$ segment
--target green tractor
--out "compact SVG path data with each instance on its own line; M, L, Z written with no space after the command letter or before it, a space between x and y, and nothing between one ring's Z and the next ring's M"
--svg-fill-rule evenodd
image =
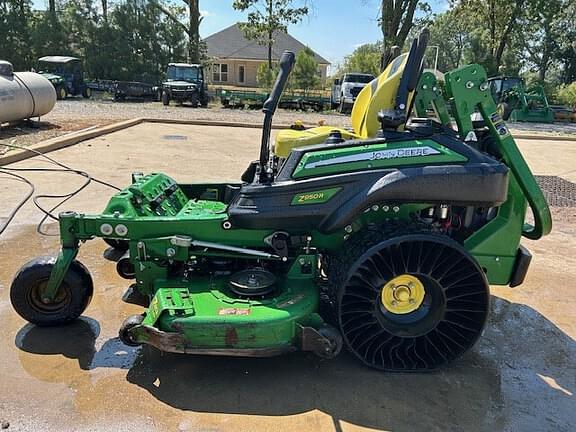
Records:
M36 258L23 266L11 285L11 300L16 311L25 319L39 326L63 325L81 316L93 295L93 281L88 271L76 258L81 242L102 237L116 252L118 274L134 282L124 300L143 305L144 313L127 318L120 328L120 339L129 346L146 344L167 352L214 355L267 357L298 350L312 352L323 358L334 358L344 346L369 368L394 371L423 371L437 368L457 358L470 349L481 335L490 310L489 285L521 285L532 257L520 243L522 236L536 240L551 231L551 215L542 193L496 108L483 67L474 64L446 74L446 87L459 129L451 129L444 100L433 75L421 72L427 37L426 31L412 45L409 53L391 59L383 73L358 96L352 118L354 130L325 127L280 131L273 147L270 143L272 118L294 63L294 54L287 52L281 57L279 77L264 107L264 124L259 159L251 163L238 183L181 184L162 173L132 174L132 184L112 197L102 214L91 215L69 211L59 214L61 250L57 256ZM478 109L488 128L474 131L470 115ZM441 118L411 118L412 109L426 113L431 105ZM524 223L528 205L534 214L534 227Z
M84 79L84 74L82 62L79 58L64 56L45 56L38 59L38 65L39 73L49 80L56 90L57 99L61 100L65 99L69 96L81 95L85 98L91 98L91 91Z
M488 79L493 97L497 104L499 113L504 120L523 122L553 123L554 119L554 114L548 102L544 89L541 85L535 84L529 87L526 87L523 79L516 77L496 77Z

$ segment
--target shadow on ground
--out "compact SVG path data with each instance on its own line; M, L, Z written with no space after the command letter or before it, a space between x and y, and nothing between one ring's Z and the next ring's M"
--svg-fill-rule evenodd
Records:
M103 367L128 369L127 380L146 390L157 399L177 409L199 412L276 416L285 416L319 410L332 416L336 431L341 430L344 422L366 427L396 431L441 430L491 431L496 430L573 430L576 425L574 409L576 342L533 308L494 297L491 318L484 336L474 350L455 363L441 370L422 374L390 374L373 371L359 365L351 355L343 353L336 360L322 361L311 355L297 354L269 359L246 359L165 354L147 347L137 349L126 347L116 338L108 340L100 349L94 348L100 329L95 320L84 318L65 328L39 328L28 324L20 330L16 338L16 345L23 351L45 355L58 354L78 359L79 368L87 370ZM34 375L35 365L24 366L28 373Z
M20 136L26 135L40 131L44 131L55 130L61 129L61 126L50 122L33 120L25 120L0 129L0 140L8 140L12 138L16 138Z

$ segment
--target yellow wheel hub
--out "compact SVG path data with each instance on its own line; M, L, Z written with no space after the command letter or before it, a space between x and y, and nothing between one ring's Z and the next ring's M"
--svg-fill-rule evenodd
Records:
M382 304L387 311L394 314L408 314L418 309L424 300L425 294L424 284L415 276L407 274L403 274L394 278L384 285L381 292L381 300Z

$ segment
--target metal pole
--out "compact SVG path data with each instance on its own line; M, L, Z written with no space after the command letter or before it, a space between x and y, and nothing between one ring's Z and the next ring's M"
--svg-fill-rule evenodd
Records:
M427 48L435 48L436 50L435 60L434 69L435 71L439 70L437 68L439 56L439 46L430 46Z

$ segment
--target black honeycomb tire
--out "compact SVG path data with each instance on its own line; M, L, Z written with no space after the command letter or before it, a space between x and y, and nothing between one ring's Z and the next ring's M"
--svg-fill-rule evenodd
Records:
M346 347L367 366L377 369L395 371L422 371L435 369L458 358L473 346L481 334L487 319L489 308L489 287L484 273L473 258L456 242L446 236L429 232L409 233L415 229L407 227L404 232L396 230L396 236L392 237L393 230L368 229L354 236L348 241L343 253L331 263L329 277L329 285L336 308L335 313ZM414 275L423 281L426 291L424 303L418 310L406 315L388 315L381 305L380 294L382 288L388 281L401 274Z

